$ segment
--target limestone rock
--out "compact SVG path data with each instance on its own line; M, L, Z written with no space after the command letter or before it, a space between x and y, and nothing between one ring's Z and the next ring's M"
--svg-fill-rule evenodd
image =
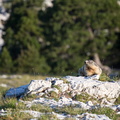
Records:
M71 87L73 90L78 92L79 93L81 92L86 93L92 96L93 96L98 99L102 99L100 100L104 99L105 104L107 104L107 102L109 102L114 103L115 99L118 98L119 94L120 96L120 85L116 82L104 82L96 80L92 80L91 78L87 79L84 77L73 77L69 76L67 79L70 83Z
M55 80L51 82L53 83L51 84L55 85L59 85L63 84L63 80Z
M69 89L68 84L60 84L60 88L62 92L68 91L68 87Z
M46 89L51 87L51 82L50 81L40 80L32 80L28 86L26 93L27 94L35 94L43 91L46 90Z
M112 120L109 118L105 115L99 115L87 113L82 113L84 114L80 115L81 120Z
M104 82L96 80L92 80L96 77L95 76L91 77L81 77L83 76L76 77L70 76L66 76L65 78L67 82L65 83L59 78L48 78L45 80L32 80L30 83L30 84L16 88L12 88L6 92L5 98L6 97L10 97L15 96L17 97L29 94L39 94L40 96L49 94L50 91L56 92L54 93L61 95L68 94L70 93L71 95L71 99L73 96L73 99L75 95L84 94L84 93L89 95L93 97L101 102L101 105L106 105L104 104L111 105L112 105L116 99L117 98L119 97L120 93L120 84L117 83L119 82ZM61 89L57 89L58 86Z
M62 97L57 101L53 100L55 99L40 98L37 99L32 101L32 102L27 104L27 107L30 107L34 104L40 104L48 106L52 108L60 107L71 106L77 106L79 108L86 109L84 110L92 109L94 107L95 108L95 106L91 105L93 104L84 103L79 101L75 101L70 98ZM97 105L96 107L97 108Z
M45 93L49 93L54 91L55 93L59 94L59 90L56 88L48 88L45 92Z

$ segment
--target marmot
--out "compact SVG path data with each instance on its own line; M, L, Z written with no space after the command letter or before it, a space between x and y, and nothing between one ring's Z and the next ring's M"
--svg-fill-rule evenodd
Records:
M102 72L102 69L92 60L87 60L84 62L84 66L78 70L78 76L87 76L85 77L89 76L98 75L100 76Z

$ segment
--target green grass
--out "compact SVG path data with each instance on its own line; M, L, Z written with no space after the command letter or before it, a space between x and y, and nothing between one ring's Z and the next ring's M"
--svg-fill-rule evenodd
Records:
M69 114L74 115L81 114L87 111L85 110L81 110L83 109L73 106L75 107L71 106L65 106L67 107L57 108L55 110L56 112L61 113Z
M61 89L59 85L52 85L52 87L58 89L61 93Z
M102 81L111 81L110 77L104 73L102 73L99 80Z
M44 106L40 104L35 104L31 106L31 108L32 110L41 112L46 113L52 112L52 108L48 107L49 106Z
M78 94L80 95L75 95L74 99L78 101L86 103L87 101L91 101L96 102L97 100L97 99L89 95L88 94L83 92L84 93Z
M4 84L8 85L7 89L6 87L1 87L0 85L0 110L3 109L7 111L9 112L7 113L11 113L5 116L0 116L0 120L27 120L34 117L31 116L27 113L19 112L22 110L32 110L44 112L44 111L49 112L51 111L51 109L47 107L38 105L34 107L33 105L32 108L27 108L24 103L18 102L19 101L15 98L5 99L3 99L3 96L7 90L14 87L18 87L24 85L29 84L31 80L36 79L34 80L44 79L48 76L32 75L22 75L22 78L21 79L17 78L9 79L0 78L0 84L1 84L5 83ZM23 100L27 100L30 101L38 97L35 95L29 95L25 97L24 96ZM47 114L46 119L48 119L49 118ZM45 118L45 116L42 117Z
M102 81L110 81L108 82L112 81L116 81L120 79L119 76L113 77L112 79L107 75L104 73L102 73L99 80Z
M116 100L115 102L116 106L118 104L120 104L120 94L119 96Z
M31 108L26 107L26 105L24 103L16 101L18 100L14 98L9 98L11 99L8 99L1 101L0 105L0 109L3 109L7 111L8 113L8 115L4 116L0 116L0 120L21 120L25 119L27 120L31 118L35 118L31 116L30 117L29 113L21 112L19 111L30 110L37 111L42 113L46 115L41 115L43 116L39 119L43 120L41 119L46 120L48 120L48 118L55 118L57 120L56 116L52 115L54 114L49 114L52 113L53 110L49 107L48 106L44 106L40 104L35 104L30 107Z
M49 114L44 114L46 115L42 115L38 120L60 120L58 119L57 118L55 115Z
M94 109L88 112L95 114L100 114L98 115L103 114L104 114L110 118L114 120L120 120L120 114L116 114L116 112L109 108L105 107L106 108L102 108Z

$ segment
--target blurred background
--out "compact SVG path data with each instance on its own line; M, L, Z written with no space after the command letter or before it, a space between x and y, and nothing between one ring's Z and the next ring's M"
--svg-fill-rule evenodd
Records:
M52 74L57 75L72 75L77 72L80 67L84 65L84 60L89 59L95 60L105 73L110 74L119 74L120 68L120 0L0 0L0 74L23 74L27 73L32 74L34 73L44 75Z

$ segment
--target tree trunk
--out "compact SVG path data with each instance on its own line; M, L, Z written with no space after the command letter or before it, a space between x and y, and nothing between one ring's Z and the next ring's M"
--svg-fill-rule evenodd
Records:
M102 64L99 57L98 53L94 53L94 61L100 66L104 73L105 72L108 76L111 72L111 68Z

